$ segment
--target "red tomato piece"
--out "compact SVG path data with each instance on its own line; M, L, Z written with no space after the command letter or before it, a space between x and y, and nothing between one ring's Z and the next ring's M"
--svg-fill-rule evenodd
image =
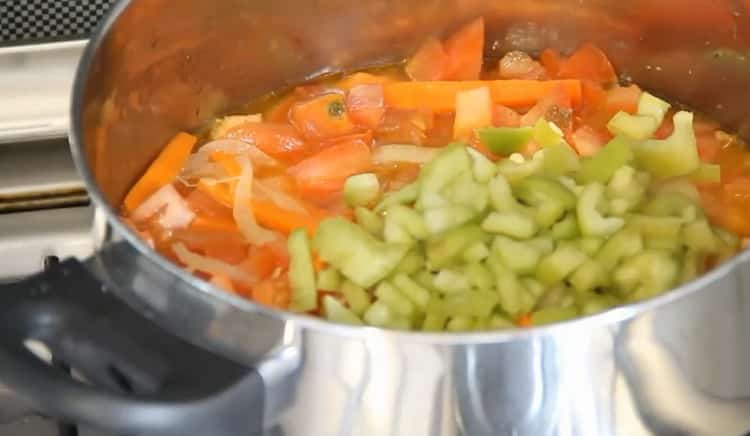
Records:
M328 93L293 105L290 112L290 119L294 127L307 139L316 139L336 137L358 132L358 127L352 122L346 109L343 95L336 93Z
M545 49L540 56L540 62L546 70L549 77L558 77L558 73L562 62L562 58L558 52L554 50L550 49Z
M375 137L380 144L399 143L423 145L427 137L426 133L434 126L435 116L432 111L426 110L392 109L387 109L384 119L375 132ZM452 123L450 136L452 137Z
M448 57L442 43L432 36L425 42L407 64L405 68L406 73L413 81L432 81L441 80L445 77L446 68L448 64Z
M227 134L228 138L238 139L255 145L264 152L277 159L289 164L297 162L310 154L313 150L306 144L293 127L287 124L248 122L235 127L229 130Z
M498 127L519 127L521 122L521 117L519 113L512 109L508 107L501 105L495 105L493 108L493 126Z
M598 83L607 84L616 83L617 77L614 68L609 60L602 50L590 43L586 43L577 50L566 60L562 61L556 77L560 78L581 79L594 81Z
M480 17L469 23L457 31L445 41L444 46L447 56L447 62L444 80L478 80L481 72L483 59L485 25L484 19Z
M365 84L352 87L346 98L346 110L352 120L361 126L372 129L376 128L383 120L385 112L383 88L381 84Z
M589 126L584 125L576 130L572 135L572 144L580 156L591 156L595 154L606 144L609 139L609 135L600 131L596 130Z
M341 190L347 177L356 174L368 171L372 166L372 158L369 146L361 141L357 140L331 146L292 167L288 171L296 180L298 187L303 194L317 193L315 194L332 193Z
M542 99L525 114L521 117L520 126L533 126L539 119L544 118L554 123L564 131L569 130L571 126L572 120L571 100L568 94L560 87L554 89L551 93Z

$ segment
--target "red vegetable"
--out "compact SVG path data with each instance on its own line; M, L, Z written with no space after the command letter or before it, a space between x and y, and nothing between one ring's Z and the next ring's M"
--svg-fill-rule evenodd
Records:
M352 121L363 127L373 129L377 127L383 120L385 113L383 90L382 84L365 84L354 86L349 92L346 99L346 109Z
M445 77L446 69L448 62L448 57L441 42L435 38L429 38L425 42L414 56L410 59L405 68L406 73L413 81L430 81L443 80Z
M321 196L342 190L346 178L352 175L368 171L372 166L371 149L361 141L355 140L350 142L335 145L325 149L292 167L288 171L296 179L299 190L313 196Z
M478 80L482 68L484 43L484 19L480 17L464 26L453 34L445 41L444 46L447 56L447 63L445 69L444 79L449 80Z

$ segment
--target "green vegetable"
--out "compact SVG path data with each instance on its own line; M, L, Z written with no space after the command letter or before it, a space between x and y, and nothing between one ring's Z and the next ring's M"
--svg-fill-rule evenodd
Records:
M581 305L581 313L584 315L591 315L602 312L621 303L616 297L609 295L592 295L587 297Z
M477 182L485 184L489 182L494 177L497 172L497 168L494 163L482 154L473 148L469 147L467 150L473 161L473 172L474 178Z
M690 174L690 180L700 183L721 183L721 166L718 164L712 164L701 162L698 168Z
M614 233L624 226L625 222L622 218L616 217L612 217L604 218L597 209L597 205L602 199L604 192L604 186L598 183L591 183L586 186L578 201L577 210L577 214L578 222L581 232L585 236L606 236Z
M470 178L466 180L458 180L448 187L445 191L445 198L450 202L456 205L466 206L472 208L478 213L484 212L487 208L489 201L489 188L484 184L480 184Z
M413 303L396 288L387 282L381 282L375 290L374 294L378 300L386 304L389 308L393 312L406 317L412 316L415 312L415 307Z
M289 309L299 312L305 312L313 310L317 307L317 291L315 279L315 275L309 243L306 230L302 229L297 229L290 234L287 243L290 260L288 277L292 290L292 296Z
M520 151L533 137L533 129L529 127L512 128L510 127L494 127L490 128L476 129L480 142L493 153L499 156L508 156L513 153Z
M624 136L632 139L643 140L650 138L660 125L654 117L646 115L633 115L619 110L607 124L607 128L613 135L620 136Z
M488 186L489 188L490 203L493 209L499 212L506 212L516 210L521 207L513 195L511 187L506 178L502 175L496 175L490 182Z
M563 133L557 125L541 117L535 124L533 128L533 138L536 143L542 147L546 147L559 144L564 141Z
M401 205L398 205L387 208L384 229L384 238L387 242L406 243L411 243L414 239L423 240L427 238L428 234L427 228L421 215L411 208Z
M625 262L613 272L614 282L632 301L636 301L655 296L669 289L674 286L678 277L679 268L674 258L666 252L657 250L646 250Z
M534 220L527 216L519 212L491 212L482 223L482 229L488 232L498 234L505 235L521 239L527 239L533 236L538 231L538 227Z
M320 224L314 240L314 245L321 259L336 268L347 278L356 284L366 288L372 286L390 274L404 257L409 249L408 245L398 244L386 244L376 239L359 226L344 219L336 217L323 220Z
M539 157L535 157L529 160L525 160L522 162L516 162L510 159L502 160L497 166L499 174L505 177L508 182L512 184L531 176L542 172L544 168L544 164L543 155L538 155Z
M692 125L693 121L693 113L681 111L673 116L674 126L673 134L668 138L663 140L652 139L632 144L638 165L657 177L662 178L676 177L690 174L699 168L700 161L697 150L697 145Z
M425 317L422 326L422 330L427 331L441 331L443 330L448 319L447 315L445 312L443 302L438 298L433 297L429 302L425 313Z
M543 284L549 286L559 283L584 263L587 259L586 254L574 246L560 246L552 253L541 259L536 269L536 278Z
M592 157L585 159L581 162L580 170L576 173L576 178L579 183L586 184L596 182L605 183L611 179L617 170L630 162L634 157L630 141L618 135L607 144Z
M634 255L643 250L644 244L640 233L632 228L625 228L614 235L608 240L604 244L597 254L596 258L606 270L610 270L614 268L624 259Z
M474 320L470 317L452 317L448 322L446 326L446 330L452 332L463 332L472 330L474 328L475 324Z
M494 288L494 283L495 279L491 271L482 264L478 263L468 263L465 268L465 273L473 287L482 290L489 290Z
M337 300L330 296L324 296L322 300L325 317L329 320L341 323L355 325L362 325L363 323L361 319L355 314L344 306Z
M460 143L456 143L448 146L439 152L432 161L422 167L419 178L420 186L419 196L422 197L427 193L439 193L454 180L463 174L470 172L472 168L472 161L466 150L466 146Z
M376 213L380 213L392 206L402 204L409 204L415 202L419 196L420 188L420 183L417 181L403 187L397 191L386 194L381 202L376 206L374 210Z
M463 206L445 206L447 207L436 208L425 211L424 216L424 222L429 233L435 235L460 226L469 222L477 216L477 212L470 208Z
M649 116L655 119L658 125L661 125L671 105L667 102L656 97L647 92L643 92L639 98L637 111L638 115Z
M490 267L496 277L496 281L497 291L500 297L499 304L504 311L512 316L517 316L528 311L534 303L533 298L529 299L530 296L516 275L501 264L503 263L490 262Z
M579 266L569 279L570 283L578 294L582 295L592 291L597 288L608 285L609 280L608 273L602 265L601 263L590 259Z
M592 237L585 237L578 240L577 242L582 251L586 253L589 256L593 256L597 254L604 244L604 240L602 238Z
M536 311L531 314L532 325L545 325L572 319L578 316L578 310L574 307L550 307Z
M540 257L540 253L531 246L527 244L513 240L509 238L501 236L497 236L494 241L492 247L493 254L496 254L503 264L518 274L523 274L533 272L539 262Z
M357 207L354 211L356 221L360 226L375 237L382 237L384 226L384 221L380 216L368 209L363 207Z
M552 237L557 240L565 240L574 238L580 235L577 221L574 214L568 214L563 219L552 226L551 233Z
M393 278L393 283L405 297L409 299L419 310L424 311L426 310L431 297L430 291L419 284L404 274L399 274Z
M335 269L331 268L326 268L318 273L317 282L317 289L332 291L338 290L341 285L341 276Z
M409 251L394 270L392 274L404 274L411 275L416 273L422 269L425 265L425 259L423 251L419 247L414 247Z
M573 209L576 204L576 199L575 195L557 180L538 177L530 177L518 183L514 190L518 197L525 203L535 207L535 219L538 225L542 228L548 228L561 218L565 213L566 210Z
M494 292L484 291L472 291L448 295L444 301L444 309L449 316L488 317L497 305L499 300L498 294Z
M461 272L449 269L443 269L438 272L433 281L434 286L440 291L446 294L456 293L470 290L471 284L469 277Z
M545 236L540 236L524 242L535 249L542 255L548 254L554 251L555 245L555 241L551 237Z
M364 321L369 325L379 327L388 327L393 322L395 317L390 308L384 303L380 301L377 301L369 307L363 316Z
M435 269L439 269L449 265L459 258L467 248L476 243L481 243L486 237L482 229L475 225L469 225L453 229L429 239L425 245L425 249L427 260L430 266Z
M478 241L468 246L468 248L463 252L462 257L465 262L469 264L475 264L482 261L488 257L490 253L489 249L485 243Z
M348 205L352 207L363 206L367 205L375 201L378 197L380 193L380 184L376 175L372 173L366 173L350 176L346 181L344 187L344 197Z
M567 144L563 142L547 146L543 151L543 159L545 170L549 175L562 175L577 171L580 167L580 162L577 153Z
M704 220L698 220L684 226L682 238L687 248L696 252L707 253L716 253L718 249L717 241L712 229L708 222Z
M358 315L362 315L370 307L371 301L370 295L362 288L349 281L345 281L340 288L342 294L352 312Z

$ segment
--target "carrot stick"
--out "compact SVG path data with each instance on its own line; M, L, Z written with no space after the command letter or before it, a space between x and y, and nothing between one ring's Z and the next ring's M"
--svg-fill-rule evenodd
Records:
M174 136L138 181L131 189L124 200L124 204L126 212L133 212L140 204L161 187L171 182L179 173L197 141L196 137L187 133L181 132Z
M197 215L195 219L191 222L190 227L191 230L197 230L234 233L239 231L235 222L229 218L221 217L210 217L199 215Z
M300 228L305 228L311 236L315 234L320 220L312 216L286 210L277 206L271 202L254 199L252 202L252 208L255 218L259 224L267 228L279 231L285 234L289 234L294 230Z
M438 112L450 112L455 110L455 99L458 92L484 87L489 87L493 103L511 107L529 107L558 87L562 88L569 96L574 106L581 102L581 82L577 80L554 80L546 81L524 80L494 80L492 81L443 81L421 82L397 82L384 85L384 99L387 107L399 109L417 109L426 108Z
M523 327L531 327L533 323L530 314L523 314L518 318L517 322L518 326Z

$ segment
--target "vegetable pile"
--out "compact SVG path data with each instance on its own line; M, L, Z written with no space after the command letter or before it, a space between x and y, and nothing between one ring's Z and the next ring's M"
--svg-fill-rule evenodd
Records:
M220 118L197 136L182 132L173 138L130 191L123 203L123 217L157 250L212 283L265 305L320 316L336 322L398 329L467 331L547 324L602 311L614 306L650 298L690 280L735 254L750 231L750 164L742 143L691 112L673 110L670 104L634 86L618 86L614 68L601 50L588 43L566 58L549 49L537 61L522 52L509 52L492 69L483 60L484 22L478 18L443 41L429 38L405 66L321 80L260 102L243 114Z

